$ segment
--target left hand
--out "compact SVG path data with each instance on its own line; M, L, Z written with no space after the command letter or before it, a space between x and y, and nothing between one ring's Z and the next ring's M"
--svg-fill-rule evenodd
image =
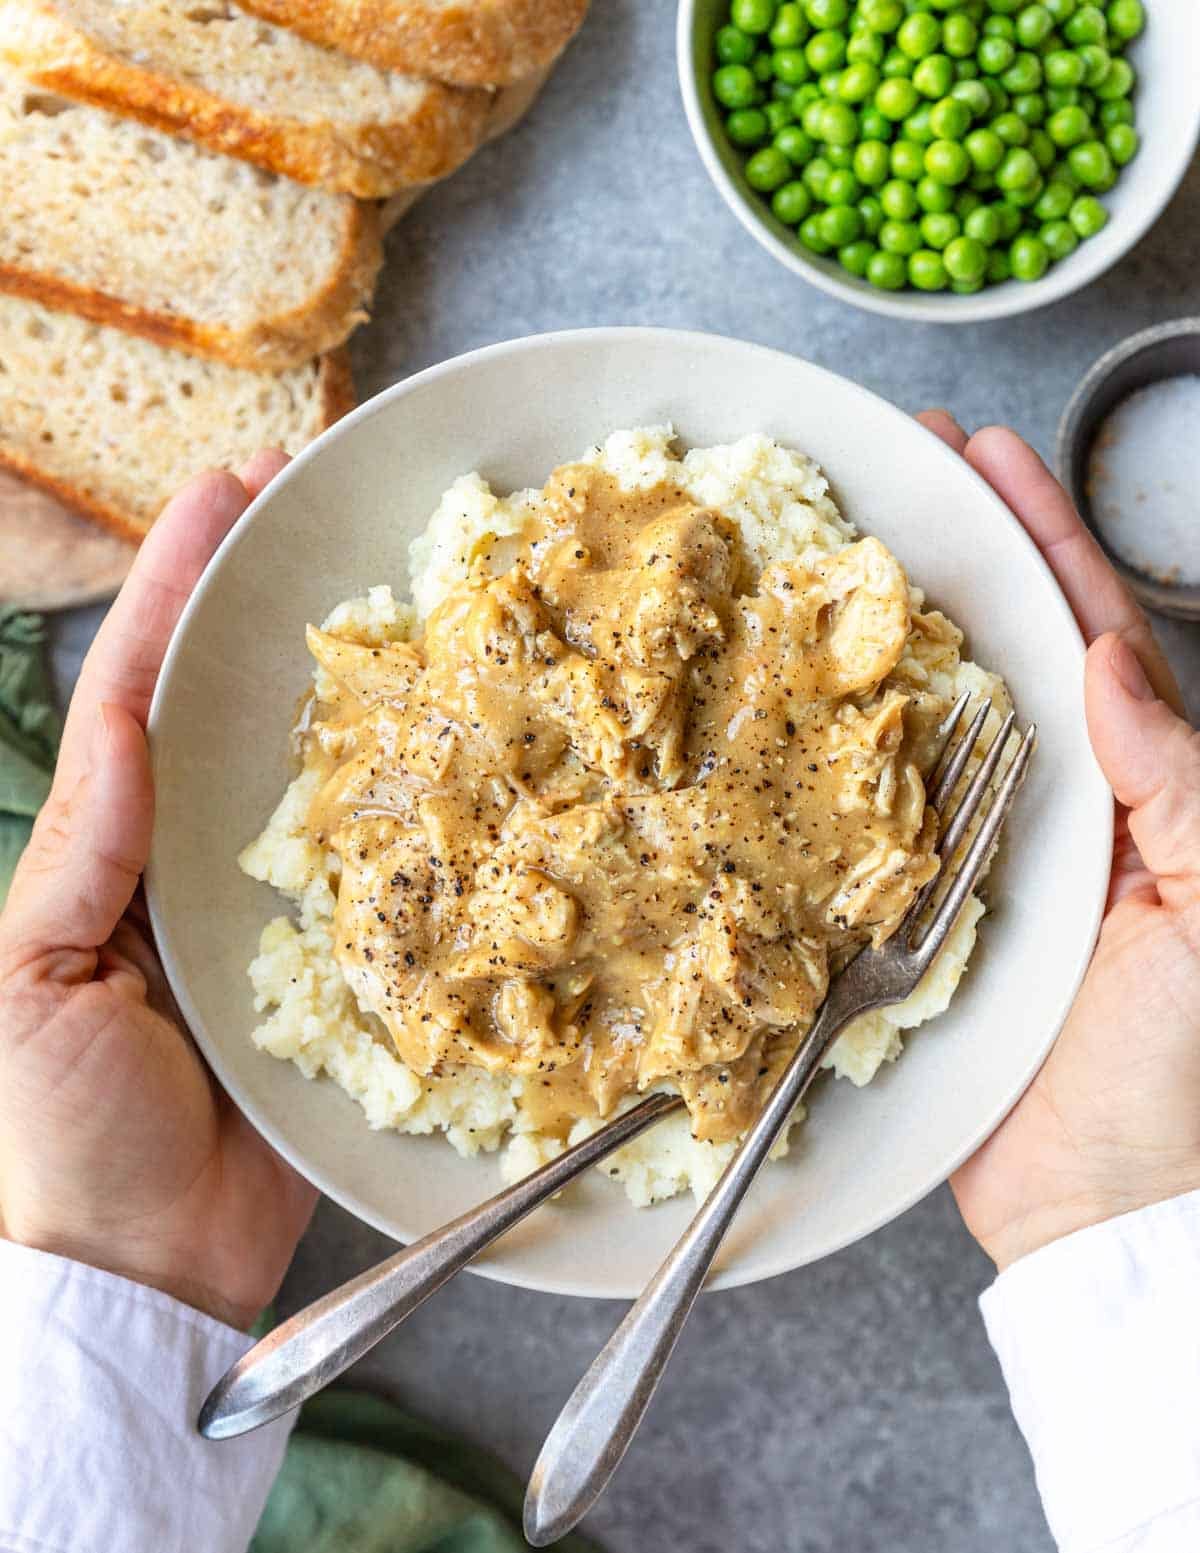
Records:
M54 784L0 915L0 1236L97 1266L164 1291L234 1326L247 1327L273 1296L315 1204L315 1192L276 1155L216 1085L182 1026L152 945L138 888L152 838L153 796L145 724L162 657L187 597L234 520L287 460L281 454L259 454L240 475L202 474L173 499L151 533L86 659L68 716Z

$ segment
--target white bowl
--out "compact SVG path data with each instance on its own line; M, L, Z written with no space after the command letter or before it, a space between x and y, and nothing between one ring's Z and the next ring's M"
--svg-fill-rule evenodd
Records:
M827 470L845 513L891 546L933 598L967 629L974 653L1008 679L1023 719L1038 720L1042 744L1013 816L1006 864L995 877L976 959L948 1015L916 1034L901 1060L864 1091L840 1081L823 1084L789 1159L765 1170L723 1251L717 1281L727 1286L772 1275L827 1254L887 1222L932 1189L990 1133L1037 1071L1064 1017L1091 953L1109 874L1112 804L1084 735L1081 639L1051 576L1012 515L966 464L905 414L838 376L783 354L721 338L654 330L610 329L547 335L494 346L429 369L381 394L318 440L250 509L223 545L186 609L166 659L150 721L158 806L148 900L170 982L200 1046L224 1086L274 1145L329 1196L391 1236L409 1241L499 1188L495 1157L461 1160L443 1140L369 1131L358 1107L328 1081L314 1082L251 1046L255 1015L245 969L264 923L283 909L279 897L239 872L235 854L259 830L288 780L287 733L309 673L303 628L340 600L384 580L404 590L406 547L454 476L476 468L503 490L542 482L552 468L617 427L672 421L688 444L713 444L757 429L813 454ZM505 1281L552 1291L627 1298L639 1290L694 1211L690 1197L638 1212L614 1184L596 1174L510 1234L478 1268Z
M1066 297L1104 273L1138 243L1168 205L1187 170L1200 139L1200 86L1196 83L1200 49L1200 4L1195 0L1147 0L1148 26L1128 54L1138 73L1135 103L1142 148L1103 201L1111 215L1106 227L1035 283L1010 281L971 295L884 292L849 274L834 261L813 255L802 247L794 232L776 219L762 198L747 187L741 172L743 157L723 133L720 109L711 94L712 42L717 27L728 18L728 0L680 0L677 19L677 63L686 116L701 159L725 202L753 237L787 268L824 291L854 305L887 316L927 322L972 323L1024 314Z

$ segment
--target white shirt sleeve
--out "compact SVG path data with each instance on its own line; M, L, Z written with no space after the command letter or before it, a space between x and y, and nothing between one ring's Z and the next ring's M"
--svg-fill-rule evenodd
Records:
M1194 1192L1078 1232L1021 1259L1001 1274L980 1300L986 1326L1007 1381L1014 1413L1030 1449L1050 1529L1064 1553L1196 1553L1200 1548L1200 1192Z
M242 1438L219 1443L205 1441L195 1430L196 1417L207 1392L228 1366L251 1347L251 1338L150 1288L63 1258L0 1240L0 1553L245 1553L282 1458L292 1420L281 1420Z

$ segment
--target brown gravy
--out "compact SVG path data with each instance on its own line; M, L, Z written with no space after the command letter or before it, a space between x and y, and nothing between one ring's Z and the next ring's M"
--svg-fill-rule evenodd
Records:
M308 817L310 833L342 859L334 952L361 1001L380 1017L404 1061L420 1074L463 1063L522 1076L521 1105L538 1131L564 1136L577 1117L608 1114L630 1092L664 1084L683 1093L698 1137L723 1141L744 1130L823 999L830 973L862 944L885 940L932 871L933 821L920 774L946 701L906 681L899 663L910 632L939 617L912 616L904 571L880 542L866 538L811 565L777 562L754 577L733 524L670 486L629 492L590 466L566 465L550 479L535 532L503 571L486 546L414 642L374 648L312 630L309 646L339 687L337 697L307 709L299 741L305 763L322 765L323 785Z

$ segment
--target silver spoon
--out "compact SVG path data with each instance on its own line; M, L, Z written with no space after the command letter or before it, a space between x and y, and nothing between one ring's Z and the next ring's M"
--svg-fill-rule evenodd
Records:
M683 1104L677 1095L654 1094L526 1178L306 1307L274 1330L225 1373L204 1402L198 1421L199 1433L213 1440L232 1438L267 1423L299 1405L357 1361L489 1245L571 1181Z

